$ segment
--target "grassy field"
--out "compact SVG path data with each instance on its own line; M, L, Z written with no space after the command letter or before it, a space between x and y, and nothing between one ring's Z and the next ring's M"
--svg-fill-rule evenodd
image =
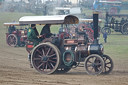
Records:
M104 47L104 53L112 57L113 60L128 60L128 35L122 35L121 33L117 33L113 32L112 35L109 35L107 41L109 42L105 43L104 44L103 38L101 33L100 39L100 43L103 43ZM1 29L0 34L0 39L1 43L0 41L0 46L4 46L5 42L6 44L6 39L5 35L6 31L6 27L2 25L4 24L3 23L7 22L18 21L20 17L28 15L33 15L35 14L25 13L11 13L3 12L5 13L0 13L0 31ZM55 27L56 29L54 29L51 30L53 31L51 32L56 33L56 30L57 29L57 30L60 28L57 26L53 26ZM41 30L42 26L37 26L38 29L39 27L39 31ZM104 24L103 22L102 24Z

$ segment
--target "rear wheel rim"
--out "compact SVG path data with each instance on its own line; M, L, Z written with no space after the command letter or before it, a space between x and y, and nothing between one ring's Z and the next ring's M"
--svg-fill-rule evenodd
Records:
M56 47L53 45L49 43L43 43L45 44L40 44L35 47L35 49L33 49L32 55L32 59L31 59L33 67L39 72L45 74L50 74L54 73L57 69L60 63L60 55Z

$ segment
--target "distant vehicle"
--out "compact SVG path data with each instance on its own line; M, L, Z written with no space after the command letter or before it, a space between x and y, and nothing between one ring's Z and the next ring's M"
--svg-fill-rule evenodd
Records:
M109 34L111 34L111 29L112 29L116 32L120 32L124 35L128 35L128 14L110 14L106 13L106 17L104 27L102 29L103 34L105 31Z
M56 14L60 15L71 14L81 14L81 10L80 7L55 7L55 10L58 12Z
M91 44L94 40L94 35L93 37L94 33L93 20L94 19L79 19L78 29L79 27L79 29L82 28L85 30L86 30L86 32L89 38L89 42L91 42ZM100 32L100 27L101 29L100 25L98 27L98 32ZM99 20L99 24L101 23L102 22L100 18Z
M104 1L98 0L94 0L93 7L94 10L105 10L109 12L109 14L116 14L120 12L121 8L121 3L123 2L117 1Z
M1 7L1 6L4 0L0 0L0 9Z
M6 41L8 45L13 47L20 46L22 47L26 45L25 44L27 39L27 29L25 24L23 25L22 23L22 25L17 22L14 22L10 23L4 23L4 26L7 26ZM17 28L20 27L19 29Z

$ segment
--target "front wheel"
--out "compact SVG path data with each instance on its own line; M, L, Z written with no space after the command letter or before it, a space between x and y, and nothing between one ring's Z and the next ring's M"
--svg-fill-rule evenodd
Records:
M104 67L104 61L101 56L100 56L96 54L92 54L88 56L85 60L85 64L84 64L86 71L89 75L98 75L103 71Z
M47 74L51 74L56 72L56 69L57 71L60 64L60 59L61 61L60 57L61 59L59 49L54 45L50 43L42 43L38 45L32 50L32 56L31 61L34 68L40 73Z

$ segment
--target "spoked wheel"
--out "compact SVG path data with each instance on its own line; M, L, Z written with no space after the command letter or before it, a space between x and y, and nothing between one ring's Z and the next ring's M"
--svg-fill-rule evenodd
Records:
M93 38L94 32L90 25L85 23L81 23L78 25L78 29L79 31L82 27L83 30L86 30L86 35L87 33L89 41L91 44L94 40L94 36Z
M105 64L104 66L104 70L103 70L102 74L109 74L113 69L113 62L111 58L107 55L103 55L103 59Z
M78 24L78 29L85 28L89 28L89 24L88 26L86 23L80 22L82 23Z
M125 35L128 35L128 23L124 23L121 30L121 33Z
M94 36L94 31L90 28L85 28L86 32L87 36L88 34L89 41L91 44L94 40L94 38L93 34Z
M105 33L105 30L109 36L111 33L111 29L108 27L103 27L102 29L102 33Z
M116 7L113 7L109 9L109 14L117 14L118 12Z
M60 57L61 59L59 49L54 45L50 43L46 42L48 43L42 43L36 46L32 51L32 56L31 61L34 68L39 72L45 74L51 74L55 72L56 72L56 71L58 68L60 64L60 59L61 61Z
M91 75L97 75L101 73L103 71L104 67L104 61L101 56L100 56L96 54L91 54L93 55L89 55L85 60L85 65L84 65L87 73Z
M10 34L7 38L7 44L10 46L15 47L17 45L18 41L17 36L14 34Z

